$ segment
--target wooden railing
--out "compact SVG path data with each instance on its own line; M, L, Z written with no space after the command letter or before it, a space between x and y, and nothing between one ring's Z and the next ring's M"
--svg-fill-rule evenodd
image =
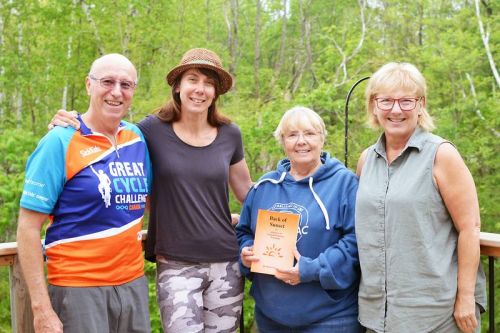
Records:
M32 324L33 322L33 317L28 293L20 267L17 255L17 242L0 243L0 266L9 266L11 323L13 333L29 333L34 332ZM500 234L482 232L480 238L481 250L481 254L488 257L489 295L489 302L488 306L489 318L489 333L495 333L495 312L494 308L495 292L494 264L495 258L500 257ZM143 242L147 236L143 231Z

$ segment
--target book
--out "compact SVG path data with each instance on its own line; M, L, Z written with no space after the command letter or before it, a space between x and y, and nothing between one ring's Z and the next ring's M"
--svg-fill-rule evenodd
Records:
M298 228L300 215L296 214L272 211L259 209L258 212L256 228L253 247L254 255L260 259L256 262L252 262L251 271L252 272L274 275L277 268L286 269L290 269L293 267L294 259L293 251L296 246Z

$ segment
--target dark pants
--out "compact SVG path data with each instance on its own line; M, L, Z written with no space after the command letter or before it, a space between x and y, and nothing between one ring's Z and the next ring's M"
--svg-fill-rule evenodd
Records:
M318 323L297 327L291 327L280 324L267 317L256 307L255 310L255 319L260 333L279 333L283 332L292 333L332 333L330 332L339 333L360 333L364 331L358 321L357 316L351 316L331 319Z

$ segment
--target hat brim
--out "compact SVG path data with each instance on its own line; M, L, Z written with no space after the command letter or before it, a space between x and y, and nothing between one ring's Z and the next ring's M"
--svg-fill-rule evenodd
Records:
M220 94L224 94L232 88L233 84L233 78L229 73L222 69L218 67L213 66L209 64L199 63L190 63L188 64L180 65L174 68L168 73L166 77L167 83L171 86L173 85L178 76L187 70L193 68L204 68L212 70L216 72L219 77L220 85L220 90L221 88Z

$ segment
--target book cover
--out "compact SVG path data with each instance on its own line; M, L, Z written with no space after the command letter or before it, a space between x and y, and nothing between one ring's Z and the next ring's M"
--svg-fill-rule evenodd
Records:
M253 262L251 266L251 272L275 275L276 268L287 269L292 268L294 260L293 250L296 246L297 234L300 215L259 209L257 219L256 230L254 240L254 255L259 258L259 262Z

